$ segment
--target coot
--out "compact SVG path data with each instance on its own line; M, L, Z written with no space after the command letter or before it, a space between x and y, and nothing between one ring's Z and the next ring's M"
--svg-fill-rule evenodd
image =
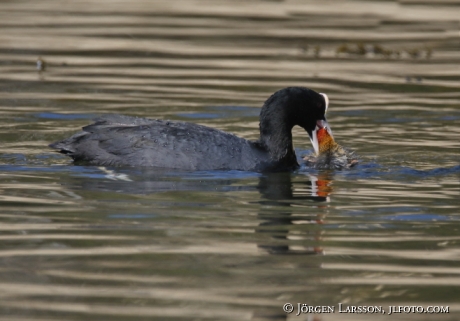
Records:
M289 87L277 91L266 100L260 112L260 138L255 141L250 141L220 130L192 123L150 119L117 115L109 115L100 117L91 125L84 127L82 131L66 139L49 145L60 152L69 156L77 163L102 166L133 166L154 167L187 170L233 170L256 171L287 171L297 169L298 164L292 142L292 128L297 124L307 131L316 152L318 152L317 130L327 125L325 114L328 104L327 96L303 87Z

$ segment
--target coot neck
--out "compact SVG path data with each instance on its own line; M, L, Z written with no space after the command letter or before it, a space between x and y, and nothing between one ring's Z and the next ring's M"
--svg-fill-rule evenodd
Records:
M259 143L269 152L271 160L280 166L292 169L298 167L298 165L293 147L292 138L292 128L294 126L285 113L285 110L278 110L278 113L271 113L266 110L262 110L259 124L260 134Z

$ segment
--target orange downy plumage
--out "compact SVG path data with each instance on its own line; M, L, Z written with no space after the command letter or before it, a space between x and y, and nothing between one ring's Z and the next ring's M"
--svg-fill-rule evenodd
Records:
M332 152L340 146L335 142L333 138L329 133L326 128L322 128L317 131L317 136L319 147L319 154L327 153L328 152Z

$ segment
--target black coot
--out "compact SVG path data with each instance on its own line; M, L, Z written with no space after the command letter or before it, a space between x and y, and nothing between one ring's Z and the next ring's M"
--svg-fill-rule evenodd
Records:
M250 141L226 132L208 127L191 123L148 119L118 115L109 115L96 119L95 123L85 127L82 131L64 140L52 144L49 146L71 157L77 163L107 166L133 166L154 167L187 170L235 170L258 171L281 171L297 169L298 165L292 142L292 128L296 125L303 127L308 133L316 152L318 148L316 130L326 125L325 114L328 102L327 96L303 87L289 87L276 92L265 101L260 113L260 138L256 141Z

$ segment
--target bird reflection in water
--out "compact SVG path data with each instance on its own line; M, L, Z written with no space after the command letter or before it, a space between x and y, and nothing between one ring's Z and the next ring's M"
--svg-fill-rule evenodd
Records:
M301 230L312 234L306 235L299 235L299 229L293 229L293 225L321 225L327 213L329 196L332 191L332 174L329 172L324 172L316 175L309 175L307 180L300 182L296 182L296 186L294 189L291 173L272 173L262 176L259 181L258 189L262 197L261 204L267 206L279 208L276 212L269 212L262 210L257 216L263 221L256 230L257 233L263 233L270 234L275 244L260 244L257 246L271 254L311 254L323 254L323 249L319 246L292 246L288 244L289 240L302 238L310 243L315 243L321 240L322 229L316 227L309 230ZM294 207L298 208L302 207L312 213L300 216L292 212ZM279 207L285 208L285 211L280 211ZM307 206L305 202L310 203Z
M261 195L258 217L261 222L254 232L266 235L263 242L258 242L258 248L270 255L320 255L324 254L322 247L318 245L322 238L322 225L329 209L329 198L332 191L332 172L324 171L315 175L294 175L290 173L272 173L261 176L257 187ZM282 312L280 307L257 309L253 312L251 320L282 321L289 319L291 315ZM319 269L318 260L312 260L302 264L297 268ZM308 320L317 321L322 320L322 315L308 315ZM287 297L298 296L289 290L281 294ZM294 265L298 260L291 260ZM299 208L304 209L299 214ZM309 284L308 277L305 281Z
M257 199L258 222L254 232L260 236L255 244L270 259L278 255L296 255L296 259L283 259L297 268L314 270L319 268L323 250L320 245L322 241L323 222L329 210L329 199L333 189L333 171L322 171L315 174L301 172L294 174L287 172L269 173L251 177L250 182L256 181L256 188L260 195ZM64 177L62 182L65 188L74 188L77 195L80 191L113 192L131 195L161 194L167 192L173 192L174 198L145 198L149 208L144 213L146 218L165 208L174 208L194 205L196 202L181 199L184 194L176 192L211 192L226 193L230 191L254 191L254 184L241 184L238 177L222 173L214 173L215 177L203 179L203 174L196 176L192 173L173 172L148 169L81 167L78 175ZM283 312L281 301L275 299L281 296L292 297L301 297L304 291L311 291L310 287L316 288L316 281L311 279L312 273L302 281L306 288L299 285L297 289L292 289L289 284L270 294L274 304L256 308L252 312L251 320L284 321L293 316ZM299 264L299 255L318 256L319 260L306 260ZM320 315L308 315L309 320L319 321L323 319ZM125 217L139 217L139 212L136 208L136 216L130 216L129 210ZM283 286L284 280L272 280ZM160 209L156 208L154 204L160 204ZM207 203L200 203L201 207Z

